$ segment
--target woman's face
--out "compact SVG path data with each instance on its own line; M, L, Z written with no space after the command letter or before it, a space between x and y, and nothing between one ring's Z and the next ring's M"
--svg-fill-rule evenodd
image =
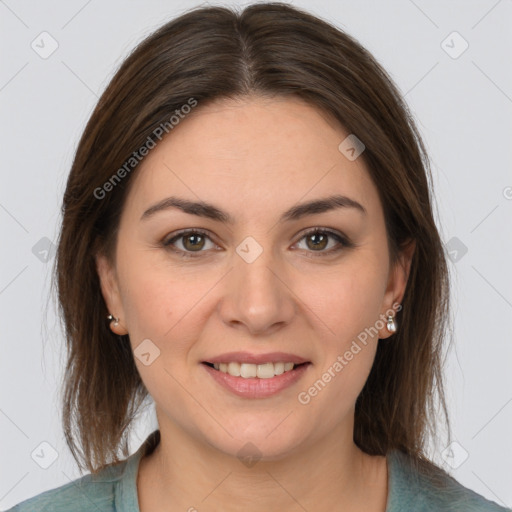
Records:
M253 97L236 102L226 100L201 108L201 104L146 156L136 174L122 213L113 269L102 256L97 258L103 293L110 312L121 320L116 332L129 335L139 374L155 402L161 432L176 430L232 456L248 445L269 461L309 446L327 436L344 432L352 440L354 404L370 372L379 338L389 337L383 320L403 297L410 259L391 269L382 207L376 190L361 158L353 159L352 152L341 152L339 146L349 134L323 117L316 109L296 99L265 99ZM309 203L343 195L328 207L303 207ZM170 204L202 204L185 210ZM285 363L306 363L290 371ZM178 234L185 229L192 231L188 235Z

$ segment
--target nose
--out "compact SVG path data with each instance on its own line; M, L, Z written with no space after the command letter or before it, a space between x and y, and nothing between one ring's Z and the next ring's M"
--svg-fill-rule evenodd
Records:
M248 260L235 254L233 267L226 277L224 292L219 307L220 314L224 323L232 327L247 331L251 336L270 334L290 323L298 308L290 277L284 265L280 264L273 258L272 251L264 250L254 261Z

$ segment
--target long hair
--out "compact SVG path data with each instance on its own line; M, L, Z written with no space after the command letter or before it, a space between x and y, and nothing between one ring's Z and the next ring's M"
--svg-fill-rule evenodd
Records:
M428 436L434 432L436 412L440 409L448 422L441 367L449 304L449 276L443 246L433 216L432 179L426 150L411 115L396 86L375 59L357 41L329 23L299 9L280 3L253 4L240 11L222 7L196 8L171 21L142 41L121 65L100 98L79 141L63 199L63 215L55 268L59 307L66 334L67 359L62 396L64 437L79 467L96 473L104 466L128 455L128 433L136 415L148 394L135 365L128 337L119 337L110 331L94 258L99 251L113 258L121 210L138 167L132 156L145 144L157 143L163 125L172 137L170 117L193 100L197 109L217 99L236 99L250 94L299 98L336 120L347 132L356 134L366 147L362 158L377 189L383 206L392 265L406 242L414 239L416 246L401 310L396 315L399 329L389 342L379 343L373 367L355 406L354 442L366 453L383 455L395 448L418 459L424 458Z

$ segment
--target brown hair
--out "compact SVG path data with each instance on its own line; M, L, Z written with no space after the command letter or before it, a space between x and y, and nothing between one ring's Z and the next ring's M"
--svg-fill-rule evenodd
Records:
M362 157L378 190L384 211L392 265L406 242L414 239L416 246L401 310L396 317L399 328L389 341L379 343L374 366L356 403L354 441L365 453L384 455L396 448L419 459L424 458L427 436L434 433L435 413L439 404L448 424L442 381L441 361L448 316L449 278L443 247L433 218L430 169L426 151L413 120L395 85L373 57L354 39L323 20L283 3L252 4L240 12L222 7L197 8L165 24L137 46L121 66L102 95L81 137L68 179L62 206L63 217L55 268L60 311L66 332L67 356L62 399L65 440L79 466L95 473L108 464L128 455L128 432L148 393L138 374L128 337L118 337L110 331L94 258L99 250L112 258L121 211L137 165L99 199L97 193L146 141L158 142L154 130L169 120L170 116L193 98L199 107L217 99L236 99L250 94L301 98L335 120L349 133L354 133L367 146Z

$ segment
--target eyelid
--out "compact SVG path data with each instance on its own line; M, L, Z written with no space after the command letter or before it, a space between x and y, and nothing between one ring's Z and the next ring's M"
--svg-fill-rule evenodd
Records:
M295 245L308 235L317 233L324 234L336 240L338 244L338 248L332 248L326 251L305 251L312 254L308 257L317 257L328 256L339 252L343 249L355 247L355 244L344 234L333 229L319 226L315 226L302 231L298 236L297 240L292 244ZM184 251L173 247L173 243L182 237L188 234L201 234L215 243L214 238L208 230L200 228L185 228L174 233L169 237L164 238L162 245L167 249L171 250L184 258L193 258L198 257L203 253L207 253L211 251Z
M188 234L200 234L204 236L212 241L212 243L215 243L211 233L207 230L200 228L186 228L173 233L172 232L172 236L166 236L162 241L162 245L166 248L173 250L176 252L181 254L184 253L188 255L194 255L194 251L189 251L185 252L181 250L174 249L172 245L174 242ZM208 251L197 251L197 255L198 254Z
M310 234L319 233L324 233L329 235L335 238L339 238L342 241L348 245L351 245L352 243L347 236L337 230L325 227L319 226L315 226L317 227L308 228L304 231L299 234L298 242L299 241L306 236Z
M295 245L308 235L318 233L327 235L337 241L337 246L328 250L320 251L306 251L308 257L314 258L319 257L326 257L336 255L344 249L352 248L356 246L347 236L337 230L325 227L315 226L315 227L306 229L298 235L298 240L292 245Z

